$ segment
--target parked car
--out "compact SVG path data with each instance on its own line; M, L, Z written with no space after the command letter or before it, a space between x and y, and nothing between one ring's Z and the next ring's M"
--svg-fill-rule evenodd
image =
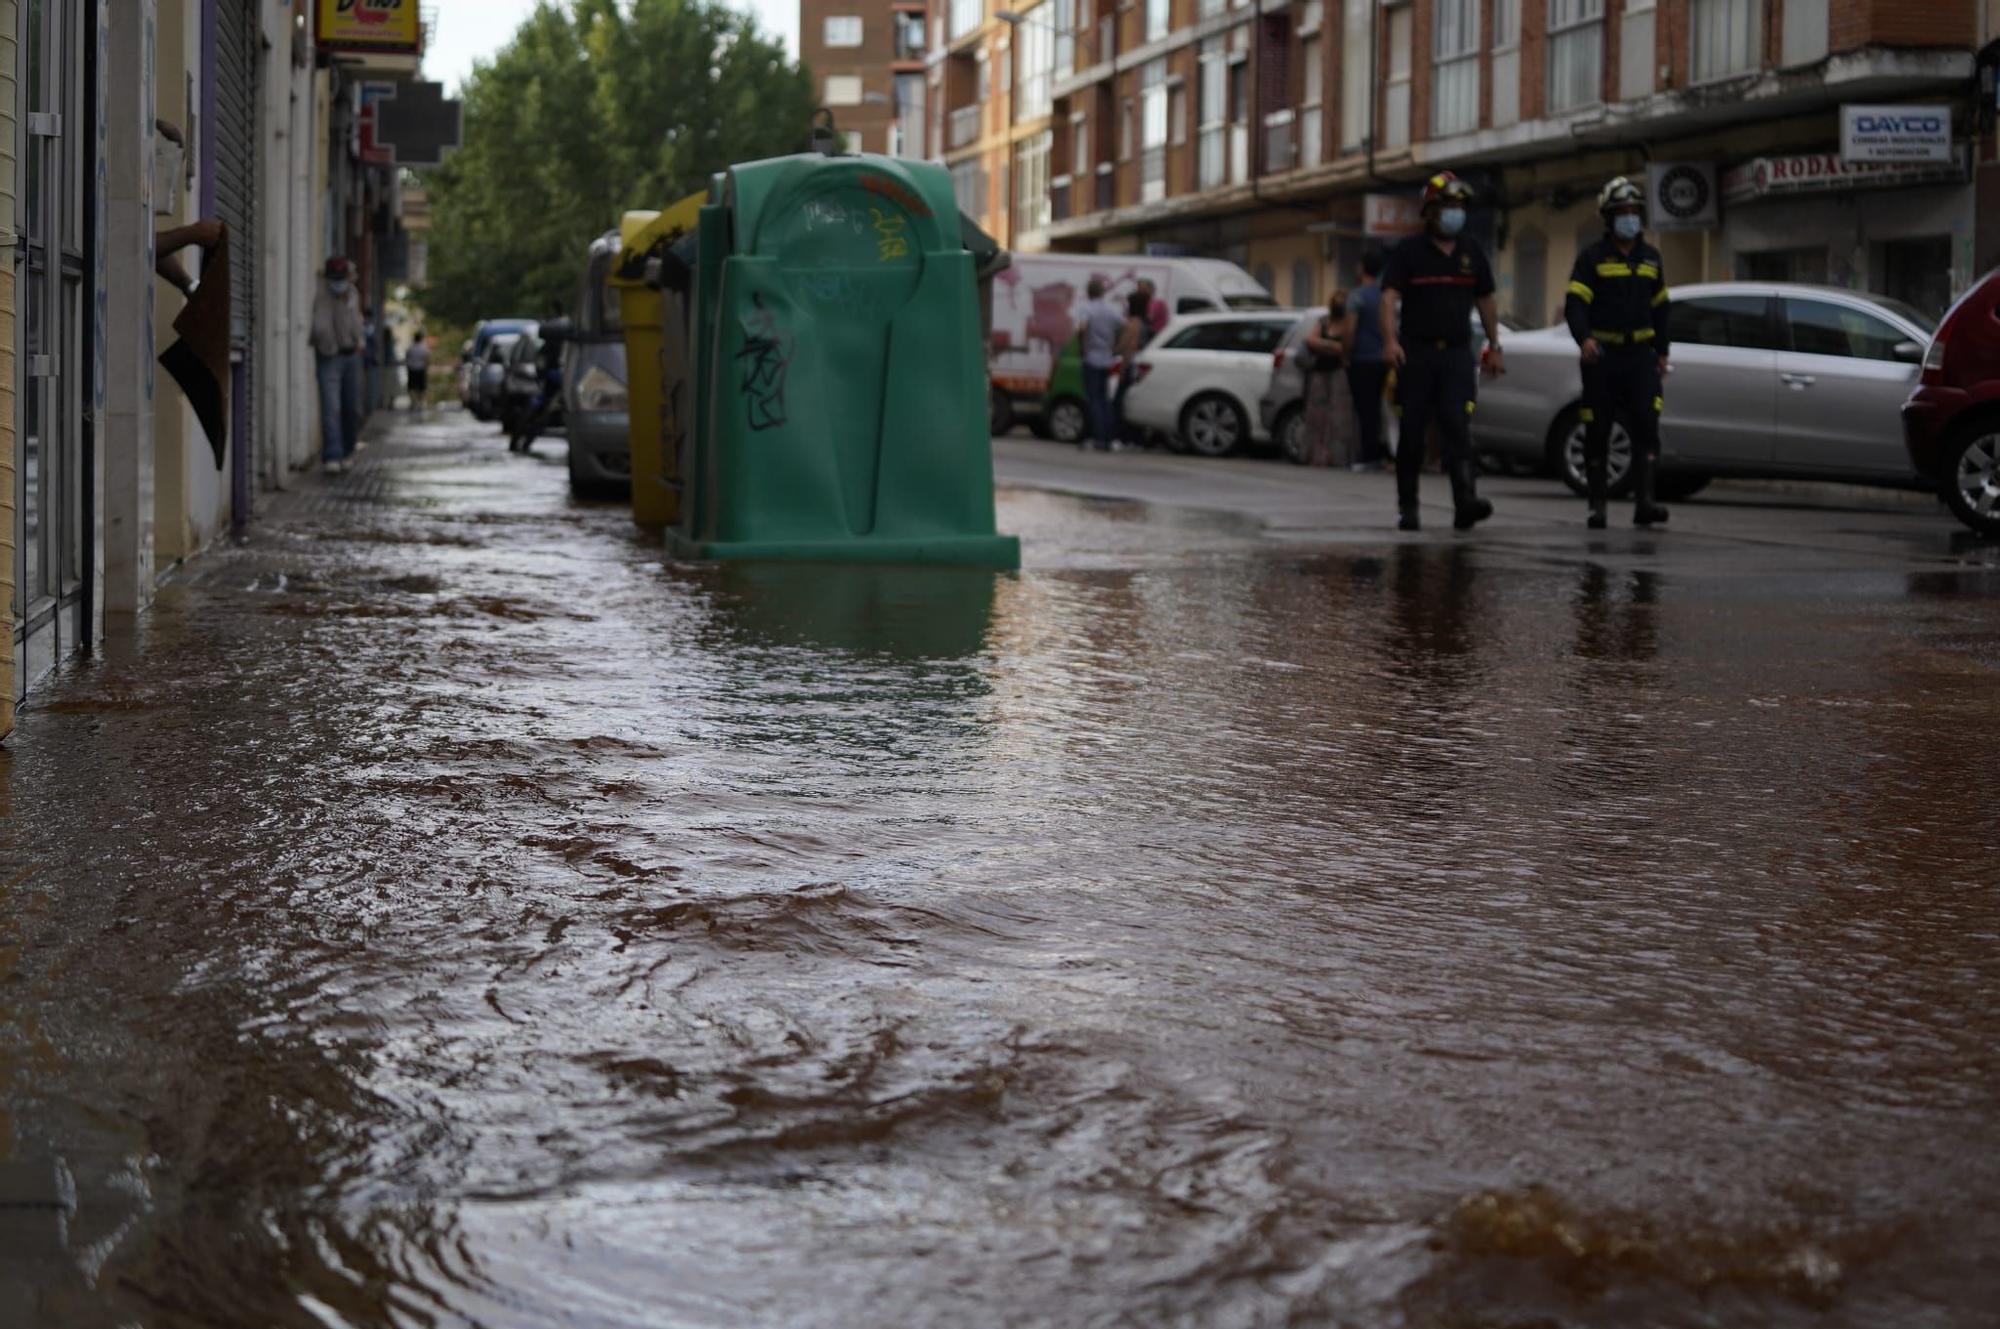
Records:
M1125 396L1125 416L1133 424L1170 435L1201 456L1224 456L1247 444L1270 439L1253 407L1268 386L1273 354L1307 311L1275 309L1255 311L1199 314L1174 318L1137 357L1134 383Z
M1065 351L1075 339L1090 277L1104 277L1113 300L1124 300L1142 280L1150 280L1171 314L1276 307L1271 295L1238 265L1215 258L1053 254L1019 254L995 277L988 342L994 433L1005 433L1017 419L1026 420L1039 436L1063 439L1055 415L1065 401L1069 422L1080 420L1080 371L1069 365L1076 387L1073 396L1060 397L1053 379L1063 374Z
M473 337L462 351L460 378L460 401L479 420L485 421L493 419L492 409L482 398L480 391L481 372L487 361L487 353L493 340L499 336L517 335L532 325L534 320L519 318L483 320L475 329Z
M1946 313L1930 343L1921 367L1920 382L1901 409L1907 454L1922 483L1935 488L1949 508L1967 527L1986 537L2000 537L2000 269L1970 288Z
M476 418L482 421L493 421L500 418L508 362L516 345L524 334L520 332L500 334L489 340L483 353L477 361L478 366L469 407Z
M1285 458L1300 465L1306 461L1303 439L1306 372L1301 366L1298 352L1308 334L1325 313L1324 309L1313 309L1300 316L1273 357L1270 381L1258 404L1259 422ZM1483 324L1476 312L1471 317L1471 347L1476 356L1487 344ZM1344 373L1341 377L1341 389L1347 390Z
M613 229L593 243L575 307L571 339L565 349L563 387L568 432L570 491L579 498L619 497L630 491L631 473L627 368L620 295L606 285L620 252L620 233Z
M1718 476L1816 479L1892 485L1917 483L1896 416L1914 384L1933 325L1919 310L1894 299L1833 288L1779 283L1727 282L1675 287L1670 325L1672 369L1665 385L1659 494L1664 499L1687 497ZM1505 344L1508 374L1483 384L1473 430L1480 450L1545 463L1577 493L1585 493L1578 351L1565 326L1512 335ZM1623 492L1629 482L1630 444L1622 428L1613 429L1610 476L1613 493Z

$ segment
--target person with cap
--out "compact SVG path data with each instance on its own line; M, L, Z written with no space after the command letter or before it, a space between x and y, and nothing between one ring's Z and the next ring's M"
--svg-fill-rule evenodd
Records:
M1419 482L1430 424L1436 423L1453 492L1455 529L1466 530L1493 515L1492 504L1478 496L1470 430L1480 368L1471 351L1471 315L1476 307L1488 338L1483 367L1490 375L1504 372L1492 271L1483 249L1463 232L1472 195L1471 187L1446 170L1428 180L1421 199L1425 230L1398 243L1390 253L1381 280L1381 319L1384 359L1397 370L1402 429L1396 459L1400 530L1420 530Z
M328 473L340 473L350 467L363 417L363 370L361 355L366 331L358 298L353 288L352 267L347 259L335 256L326 262L323 281L314 298L309 336L315 356L322 431L322 461Z
M1661 254L1643 238L1645 201L1643 189L1622 175L1606 184L1597 203L1607 231L1579 252L1568 286L1565 307L1566 324L1580 349L1586 483L1590 530L1604 529L1607 523L1609 445L1613 422L1624 423L1631 443L1635 526L1649 526L1667 521L1667 510L1654 502L1663 380L1668 363L1670 298Z

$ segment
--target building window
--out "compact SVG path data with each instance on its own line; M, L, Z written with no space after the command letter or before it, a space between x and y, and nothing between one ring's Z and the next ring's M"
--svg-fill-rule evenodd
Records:
M1492 45L1496 50L1517 46L1520 39L1520 0L1493 0L1492 17Z
M895 47L894 54L897 60L921 60L925 50L923 14L907 11L895 11L892 15Z
M1317 165L1322 159L1322 108L1324 77L1322 40L1316 35L1305 38L1300 45L1303 68L1302 96L1299 112L1299 164L1303 166Z
M1146 0L1145 23L1145 40L1149 42L1163 38L1169 33L1171 9L1170 0Z
M1051 110L1051 87L1054 68L1054 31L1043 18L1045 6L1031 11L1015 29L1015 53L1018 66L1016 85L1018 92L1014 105L1014 116L1017 123L1035 120L1049 115Z
M1227 97L1228 59L1221 42L1215 38L1203 42L1198 67L1198 187L1205 190L1220 186L1226 177L1228 120Z
M1073 120L1071 155L1072 174L1083 180L1094 169L1096 164L1092 154L1089 121L1081 115Z
M950 0L949 17L949 38L954 41L975 30L980 24L984 15L984 0Z
M1371 85L1369 53L1372 0L1345 0L1343 7L1340 131L1339 142L1343 152L1356 151L1365 146L1365 139L1372 131L1370 104Z
M1134 101L1127 97L1123 102L1120 128L1119 157L1120 162L1131 160L1134 151L1135 127Z
M1433 97L1431 137L1462 134L1477 127L1479 117L1478 0L1436 0L1433 18Z
M862 19L858 16L827 16L824 21L824 44L830 48L849 48L862 46L863 32Z
M831 107L853 106L860 105L863 99L863 83L861 77L852 75L828 75L824 82L824 105Z
M1319 304L1319 298L1315 286L1311 262L1303 258L1293 260L1290 274L1291 290L1291 303L1296 307L1305 308Z
M1692 0L1690 15L1692 50L1692 78L1697 83L1753 72L1758 68L1757 38L1759 30L1759 0Z
M1549 111L1557 114L1596 104L1602 99L1603 20L1604 0L1548 0Z
M1053 38L1054 42L1053 75L1056 79L1068 78L1075 70L1076 32L1078 21L1076 0L1053 0Z
M906 157L923 157L925 108L926 101L923 74L914 72L899 72L894 75L895 123L892 129L891 154Z
M1166 151L1169 133L1168 90L1166 84L1167 60L1163 57L1148 62L1141 70L1141 201L1155 201L1166 195Z
M975 54L975 101L983 105L992 96L990 59L986 50L982 49Z
M982 219L985 211L986 178L983 166L978 160L960 163L950 168L955 200L961 211L976 219Z
M1381 145L1392 150L1404 147L1410 143L1414 45L1414 5L1404 3L1389 11L1386 17L1388 54L1382 124L1380 136Z
M1168 112L1172 145L1177 147L1185 145L1188 140L1188 111L1186 91L1183 83L1176 81L1169 86L1169 107Z
M1052 136L1051 131L1042 131L1022 141L1017 149L1014 173L1016 196L1015 233L1045 229L1051 221L1049 185L1049 171Z
M1323 23L1323 0L1307 0L1300 8L1298 30L1301 36L1311 35L1320 31Z
M1227 0L1198 0L1197 9L1197 19L1206 19L1222 13L1227 6Z

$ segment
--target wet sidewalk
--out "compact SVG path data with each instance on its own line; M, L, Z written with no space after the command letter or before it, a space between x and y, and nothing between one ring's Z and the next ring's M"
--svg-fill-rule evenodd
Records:
M1881 560L1851 545L1760 562L1652 539L1275 538L1251 516L1015 489L1001 511L1029 552L1021 573L670 565L616 507L570 502L559 441L524 457L452 415L382 437L355 471L274 500L245 546L213 550L173 579L137 635L40 691L0 763L0 1319L9 1326L1268 1326L1983 1325L2000 1231L2000 910L1983 807L2000 713L2000 586L1977 560Z

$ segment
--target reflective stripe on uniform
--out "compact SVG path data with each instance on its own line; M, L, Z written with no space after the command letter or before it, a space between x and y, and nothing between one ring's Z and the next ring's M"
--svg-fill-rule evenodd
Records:
M1623 345L1627 340L1627 334L1620 332L1593 330L1590 335L1594 339L1602 343L1610 345Z
M1655 396L1653 403L1653 408L1657 414L1664 411L1664 400L1663 396Z
M1610 261L1599 263L1596 268L1597 275L1604 277L1630 277L1634 275L1632 266L1624 262Z
M1473 414L1476 409L1476 400L1468 400L1465 404L1466 413L1469 415Z
M1642 343L1654 340L1656 336L1656 330L1650 327L1638 329L1630 335L1635 343Z
M1592 288L1580 281L1573 280L1568 283L1568 292L1579 297L1587 303L1594 300L1594 292Z
M1636 275L1642 278L1657 278L1661 275L1660 270L1655 264L1643 262L1636 266Z
M1670 294L1668 288L1662 287L1656 294L1651 302L1654 308L1669 302Z
M1595 414L1592 408L1584 407L1580 409L1579 417L1581 422L1586 424L1594 422Z

